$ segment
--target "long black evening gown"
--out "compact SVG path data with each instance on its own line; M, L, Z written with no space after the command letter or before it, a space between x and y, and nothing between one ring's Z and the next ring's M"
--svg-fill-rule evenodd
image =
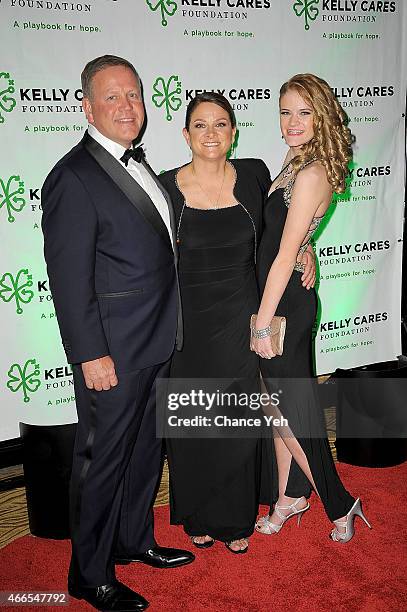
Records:
M258 160L233 160L236 176L234 195L239 204L225 208L208 210L195 209L185 205L184 198L176 183L177 170L170 171L159 177L171 196L179 225L179 274L184 325L184 345L182 351L174 353L171 369L171 378L243 378L252 390L260 385L258 356L249 350L249 318L258 308L258 291L255 270L255 250L261 223L263 203L270 184L269 173L264 163ZM223 542L250 536L253 532L257 512L259 477L259 460L260 444L258 439L168 439L166 443L170 473L171 523L183 525L187 535L208 535Z
M292 432L297 438L307 458L314 481L329 518L333 521L347 514L355 500L346 490L340 480L335 467L326 434L323 413L318 401L312 369L312 329L317 310L316 292L312 289L307 291L302 285L301 280L302 270L300 265L295 267L278 307L275 315L286 316L287 324L283 354L269 360L260 358L260 366L263 378L270 393L276 390L276 384L284 390L284 397L281 407L281 412L287 419ZM260 294L263 293L270 268L278 252L290 202L291 191L294 183L294 178L284 188L277 188L269 195L264 208L264 228L258 251L257 266ZM276 466L273 441L271 436L263 440L262 485L261 501L272 506L278 497L278 474ZM311 489L309 481L293 459L285 494L290 497L309 496ZM302 248L306 248L318 223L315 217ZM287 378L296 379L296 385L290 382L284 383Z

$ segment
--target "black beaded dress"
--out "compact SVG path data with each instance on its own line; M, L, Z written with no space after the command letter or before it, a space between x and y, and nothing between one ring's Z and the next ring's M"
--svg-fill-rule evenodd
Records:
M301 264L297 264L291 276L275 314L286 317L286 330L283 355L269 359L260 359L260 366L263 379L269 392L275 392L277 388L284 390L280 411L287 419L291 431L298 440L307 458L314 481L329 518L333 521L347 514L355 500L345 489L337 473L327 439L323 413L318 401L315 381L312 369L312 329L317 311L317 299L314 289L306 290L302 285L301 279L303 268ZM271 266L278 253L296 176L292 176L284 188L277 188L269 195L264 208L264 226L257 257L257 269L260 292L262 296ZM278 499L278 477L272 435L263 440L261 502L272 506ZM311 489L309 481L294 460L292 460L286 491L287 496L295 498L310 495ZM315 217L299 252L305 251L314 232L322 218Z
M177 217L179 246L179 275L184 326L184 345L182 350L174 353L171 369L171 378L244 379L252 390L259 388L259 365L257 355L249 350L249 316L258 309L258 291L255 270L255 252L261 224L263 203L270 184L269 172L261 160L233 160L236 177L234 192L235 198L239 203L225 208L202 210L189 207L176 183L177 170L169 171L159 177L171 197ZM168 439L166 443L170 472L171 523L183 525L187 535L208 535L223 542L250 536L253 532L258 502L260 441L254 438L218 439L196 438L192 439Z

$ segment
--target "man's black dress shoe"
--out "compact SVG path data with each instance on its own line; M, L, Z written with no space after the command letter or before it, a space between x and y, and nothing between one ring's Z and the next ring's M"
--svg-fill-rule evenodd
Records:
M127 555L116 555L115 559L115 563L119 565L124 565L133 562L139 562L158 568L173 568L188 564L194 561L195 557L191 552L184 550L157 546L141 554Z
M143 611L148 607L149 603L140 595L118 581L113 582L113 583L96 587L77 587L68 583L68 589L69 595L77 599L84 599L91 605L98 610L103 611L111 611L126 612Z

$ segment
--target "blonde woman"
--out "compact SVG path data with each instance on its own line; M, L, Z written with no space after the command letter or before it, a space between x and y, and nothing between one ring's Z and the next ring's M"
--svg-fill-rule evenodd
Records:
M261 372L266 385L270 391L277 380L283 392L281 396L281 413L288 419L289 431L274 430L274 445L278 476L278 496L276 491L277 479L273 480L274 462L273 440L266 440L266 454L269 462L270 514L258 520L256 530L269 536L278 533L288 518L296 516L298 521L309 508L310 484L320 497L328 516L335 525L330 535L333 541L345 543L354 536L354 516L358 515L370 526L363 514L360 500L351 496L344 487L334 465L312 379L311 334L317 308L315 291L304 291L301 284L302 264L301 257L329 207L333 192L343 193L351 151L351 135L346 123L346 116L326 82L311 74L300 74L291 78L280 90L280 123L282 135L289 148L281 171L272 184L264 212L265 226L259 247L257 263L259 284L262 298L255 326L252 332L251 348L261 357ZM269 325L273 315L283 315L288 320L283 355L277 357L272 349Z

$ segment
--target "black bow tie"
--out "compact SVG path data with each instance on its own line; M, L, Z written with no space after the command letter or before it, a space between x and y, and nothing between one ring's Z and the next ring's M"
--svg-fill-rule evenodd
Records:
M126 149L124 153L120 159L125 165L127 167L129 159L132 158L137 162L139 162L139 163L144 159L145 155L144 151L141 145L140 147L130 149Z

